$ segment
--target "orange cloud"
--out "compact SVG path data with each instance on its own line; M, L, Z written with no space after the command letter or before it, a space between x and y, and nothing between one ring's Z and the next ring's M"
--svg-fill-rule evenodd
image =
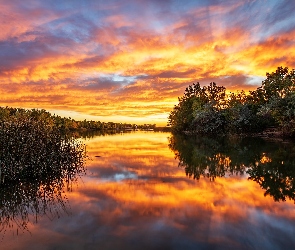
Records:
M272 71L279 65L294 67L294 27L286 19L290 12L283 16L275 10L285 10L283 5L279 4L268 7L273 8L272 17L262 15L258 21L256 11L259 3L238 3L233 5L208 3L202 6L192 5L185 6L183 12L174 11L174 6L168 3L144 5L139 2L132 5L134 9L148 8L146 12L128 12L126 3L111 3L104 6L97 5L81 6L51 6L41 2L26 8L21 5L17 6L12 3L0 4L3 11L1 26L0 83L1 105L19 106L30 108L36 107L65 112L73 111L82 118L92 116L95 120L104 116L105 121L121 120L126 122L135 118L145 123L154 121L162 125L166 124L168 114L187 85L197 81L204 85L214 81L230 90L242 89L247 90L256 88L261 82L267 71ZM281 30L276 22L285 24Z

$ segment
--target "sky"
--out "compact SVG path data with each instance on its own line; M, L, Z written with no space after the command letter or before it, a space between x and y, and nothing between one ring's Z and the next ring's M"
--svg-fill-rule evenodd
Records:
M265 78L266 72L274 72L278 66L295 68L295 0L247 0L243 1L229 0L189 0L185 1L161 0L62 0L25 0L0 0L0 106L45 109L55 114L81 120L87 119L109 122L135 123L139 124L152 123L162 126L167 124L167 117L188 85L198 82L203 86L213 82L224 86L230 91L256 89Z

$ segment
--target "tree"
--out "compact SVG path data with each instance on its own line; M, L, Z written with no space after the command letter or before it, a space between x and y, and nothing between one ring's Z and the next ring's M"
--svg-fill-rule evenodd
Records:
M174 108L169 117L169 122L174 132L180 132L187 131L198 134L214 134L237 133L254 133L261 132L269 127L275 127L285 135L290 136L295 136L295 70L290 70L286 67L278 67L277 71L266 75L267 78L263 81L261 86L254 91L249 91L249 95L242 91L236 94L231 93L227 96L225 87L216 85L213 81L207 86L201 87L199 83L188 86L186 89L183 97L179 98L179 103Z
M266 74L267 78L262 83L262 87L258 91L263 94L263 103L260 108L259 114L265 117L266 116L273 120L273 124L277 126L285 136L295 136L295 71L294 69L290 71L287 67L278 67L277 71L270 74L268 73Z
M225 87L221 86L217 86L216 83L212 82L207 86L201 87L198 81L198 83L188 86L185 90L184 97L178 98L179 102L178 105L175 105L173 110L170 114L168 123L174 131L178 132L182 132L186 130L192 130L196 126L196 122L198 122L197 115L198 117L199 112L203 112L205 108L206 109L221 110L225 103ZM207 124L198 124L198 126L203 126Z
M201 107L202 105L203 104L207 102L207 98L206 94L202 88L201 88L199 83L191 85L189 85L185 90L185 92L183 96L177 99L179 101L178 105L175 105L173 110L170 114L168 120L168 124L172 127L173 131L177 132L181 132L186 130L189 129L194 118L193 113L194 107L199 103Z
M262 88L264 91L266 101L270 100L271 98L276 97L283 98L291 92L294 92L295 88L295 70L291 70L289 73L289 69L287 67L283 68L284 67L278 67L276 71L271 73L272 74L266 73L267 78L262 82Z

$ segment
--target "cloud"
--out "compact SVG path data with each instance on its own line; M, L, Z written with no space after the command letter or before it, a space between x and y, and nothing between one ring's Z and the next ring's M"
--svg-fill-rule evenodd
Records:
M197 82L207 84L213 81L230 89L254 89L261 83L252 79L262 79L266 72L273 71L279 66L295 67L294 63L295 29L293 12L295 5L289 2L264 1L251 1L241 2L231 1L223 2L214 0L205 2L187 1L181 4L177 1L111 1L102 4L96 1L65 1L61 2L55 1L48 2L33 0L25 4L21 1L14 0L0 4L3 14L0 18L1 27L0 42L0 94L5 96L0 105L14 104L28 107L41 106L52 109L51 105L67 107L81 113L94 114L106 112L110 116L116 116L118 110L139 118L148 115L163 115L173 106L187 85ZM132 111L132 107L143 107ZM109 105L102 107L100 103ZM100 112L94 107L100 107Z

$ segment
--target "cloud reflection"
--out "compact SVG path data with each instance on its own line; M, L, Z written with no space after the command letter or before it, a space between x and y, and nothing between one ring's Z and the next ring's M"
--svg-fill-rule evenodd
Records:
M218 178L213 182L206 178L202 178L198 181L187 177L183 169L178 167L178 160L174 159L174 154L167 146L169 133L140 132L96 137L87 141L87 149L92 159L87 165L88 173L78 187L73 187L73 192L68 194L72 215L63 217L53 223L41 218L40 222L31 229L35 242L29 242L20 237L18 242L23 249L34 246L43 246L63 248L83 248L96 249L98 246L103 249L116 249L120 248L133 249L189 249L204 248L237 249L262 248L277 249L291 247L295 244L293 235L295 215L293 202L275 203L271 197L264 197L264 192L256 182L249 181L246 176L230 176ZM120 180L115 176L124 176ZM46 239L42 235L46 234Z

